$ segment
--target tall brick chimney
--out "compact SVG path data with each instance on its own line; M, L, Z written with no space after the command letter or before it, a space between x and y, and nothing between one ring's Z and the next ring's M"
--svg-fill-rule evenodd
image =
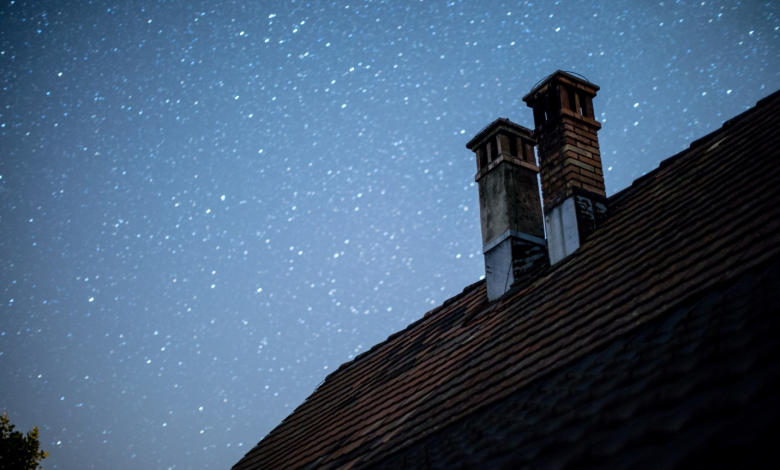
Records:
M559 70L543 80L522 99L533 109L535 127L534 136L538 143L538 147L548 248L551 264L555 264L576 250L606 216L606 196L597 133L601 125L595 118L592 102L599 88L587 80Z
M539 172L534 152L535 141L530 130L500 117L481 131L465 146L476 153L477 171L475 178L479 186L480 216L488 298L492 301L505 293L516 279L532 268L534 264L545 256L544 229L537 176Z

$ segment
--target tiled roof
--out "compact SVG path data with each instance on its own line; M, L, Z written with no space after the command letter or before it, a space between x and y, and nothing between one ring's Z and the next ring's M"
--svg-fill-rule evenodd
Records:
M766 267L742 275L736 284L714 289L707 296L673 310L561 369L460 421L369 466L373 470L421 468L439 470L489 468L493 469L546 468L686 468L757 468L759 463L777 465L780 460L776 440L780 432L780 407L776 402L780 392L780 261Z
M309 398L243 458L233 469L479 468L598 466L621 455L620 467L643 462L652 450L668 444L666 465L698 463L696 451L707 439L726 440L752 419L765 417L757 429L777 430L780 405L774 403L779 381L778 310L780 243L780 93L775 93L641 178L609 200L609 217L574 254L512 289L494 303L487 302L484 282L476 283L408 327L334 372ZM711 425L711 420L731 420L731 429ZM691 451L684 455L672 442L686 442Z

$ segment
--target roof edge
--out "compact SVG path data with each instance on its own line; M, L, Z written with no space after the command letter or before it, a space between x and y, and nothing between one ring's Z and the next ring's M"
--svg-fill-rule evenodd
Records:
M776 99L780 99L780 89L757 101L755 105L730 119L723 122L721 127L699 138L692 141L687 148L659 162L658 166L641 176L637 178L628 186L615 193L608 198L609 204L614 204L628 194L632 188L637 187L663 169L671 165L681 158L689 152L701 146L717 137L727 130L740 122L758 109L762 108Z
M342 364L334 371L327 375L323 381L315 388L315 391L341 373L364 359L399 337L411 331L425 320L451 305L478 288L486 280L482 279L465 287L462 291L446 300L440 305L425 313L423 317L409 324L403 329L391 334L383 341L376 344L369 349L359 354L349 361Z

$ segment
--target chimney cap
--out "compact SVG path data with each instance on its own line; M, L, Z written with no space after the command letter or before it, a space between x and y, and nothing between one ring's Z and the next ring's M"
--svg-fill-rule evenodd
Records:
M521 99L530 106L532 105L531 101L535 99L537 94L544 89L551 83L559 81L567 82L572 85L595 96L600 87L592 83L585 77L578 73L559 70L549 75L536 84L529 93Z
M532 137L533 133L530 129L517 124L506 118L499 118L489 124L479 131L466 145L467 149L471 150L481 144L484 139L495 133L502 128L516 134L518 134L535 144L535 139Z

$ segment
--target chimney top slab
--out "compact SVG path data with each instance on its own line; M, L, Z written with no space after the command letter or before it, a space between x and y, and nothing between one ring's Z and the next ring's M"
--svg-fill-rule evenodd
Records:
M531 103L540 92L545 92L549 85L561 82L578 89L592 96L595 96L600 87L590 82L583 77L576 76L569 72L559 70L541 80L531 91L521 99L531 107Z
M467 149L472 150L477 147L487 138L503 129L519 135L529 141L535 146L536 140L532 137L533 133L530 129L517 124L506 118L499 118L486 126L481 130L466 145Z

